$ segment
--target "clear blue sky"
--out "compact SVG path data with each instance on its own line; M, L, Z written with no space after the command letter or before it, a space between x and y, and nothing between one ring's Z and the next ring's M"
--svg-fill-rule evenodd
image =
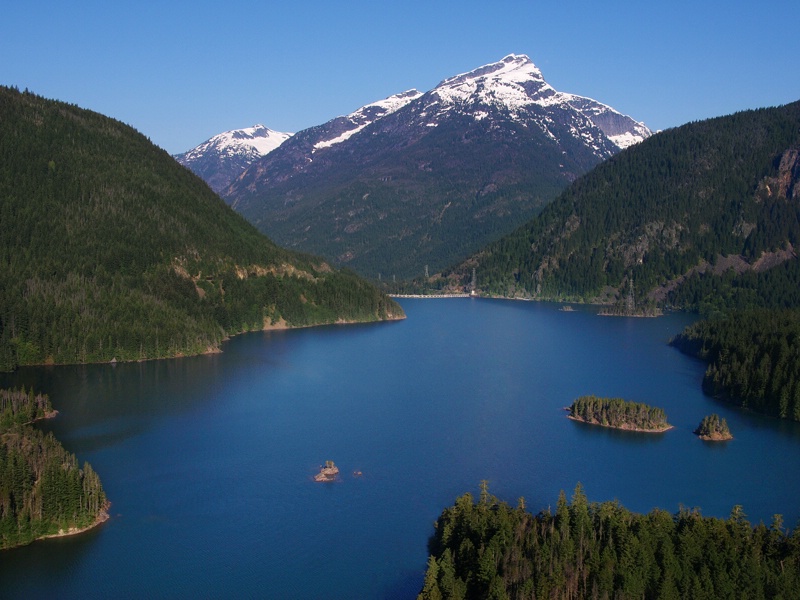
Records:
M294 132L350 112L363 105L410 88L427 91L445 78L500 59L510 53L527 54L556 89L595 98L657 129L746 109L783 104L800 99L800 38L797 27L800 11L797 0L591 1L462 1L412 0L393 2L350 0L238 1L128 0L80 1L4 0L0 12L0 82L95 110L130 124L171 153L185 151L223 131L261 123L276 130Z

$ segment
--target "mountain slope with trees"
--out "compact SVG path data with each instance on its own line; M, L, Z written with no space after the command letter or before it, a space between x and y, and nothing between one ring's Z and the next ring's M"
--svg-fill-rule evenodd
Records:
M262 328L401 318L402 308L353 274L335 271L319 259L282 250L237 215L198 178L133 129L113 119L70 105L4 87L0 88L0 370L23 364L74 363L167 357L214 351L228 335Z
M800 195L800 101L786 106L743 112L664 131L614 156L579 179L531 221L445 274L447 285L462 286L476 267L479 288L483 293L526 298L607 301L622 298L632 280L636 299L697 309L709 301L721 308L732 303L779 305L797 301L797 263L794 249L800 237L800 219L797 200ZM713 299L699 291L704 285L727 290ZM757 281L765 276L774 279L768 289ZM766 274L784 262L779 275Z

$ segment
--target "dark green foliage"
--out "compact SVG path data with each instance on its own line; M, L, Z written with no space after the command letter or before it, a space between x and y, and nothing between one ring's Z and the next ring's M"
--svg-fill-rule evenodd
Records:
M12 389L0 389L0 431L5 430L15 424L27 424L53 415L54 411L48 397L41 394L36 394L31 390L27 392L24 388L20 390Z
M628 277L634 277L636 297L644 299L651 290L686 273L704 262L716 264L720 256L739 255L752 262L764 252L783 250L800 239L800 220L796 201L798 172L796 150L800 141L800 101L783 107L744 112L664 131L613 157L579 179L529 223L491 245L448 275L462 285L477 264L478 286L483 293L548 299L596 299L621 290ZM770 302L798 302L798 293L787 285L780 296L772 290ZM691 306L703 301L705 296L693 300L679 292L672 295L672 302Z
M0 390L0 495L0 549L26 544L40 537L91 526L105 510L107 503L99 478L88 463L79 469L75 456L67 452L51 433L46 435L26 422L44 417L53 412L48 397L21 390Z
M131 128L99 114L0 86L0 370L20 364L66 363L140 359L194 354L216 349L227 336L278 322L298 326L345 321L375 320L403 314L396 304L350 274L333 271L319 260L280 249L237 215L199 179Z
M697 322L687 328L670 343L682 350L709 362L704 378L703 387L708 394L726 399L744 408L784 418L800 421L800 309L762 310L735 311L726 316Z
M746 521L740 507L735 507L728 520L700 516L699 510L682 509L675 515L656 508L648 514L631 513L616 502L590 503L579 483L569 504L562 491L555 516L547 511L534 516L519 507L513 509L493 497L477 503L466 493L440 515L429 548L431 554L420 599L550 598L555 599L602 598L692 599L699 598L800 598L800 537L796 529L791 535L784 531L778 515L769 530L763 524L753 527Z
M605 398L588 395L577 398L569 408L570 416L578 420L610 427L625 429L636 429L660 431L669 428L663 409L619 398Z
M758 307L769 308L800 307L800 261L792 259L765 271L747 271L740 273L730 270L720 275L693 273L683 281L681 285L667 295L667 304L698 312L705 316L715 315L732 309L741 310Z
M716 414L712 414L704 417L698 427L694 432L698 436L711 439L730 439L732 435L725 419Z

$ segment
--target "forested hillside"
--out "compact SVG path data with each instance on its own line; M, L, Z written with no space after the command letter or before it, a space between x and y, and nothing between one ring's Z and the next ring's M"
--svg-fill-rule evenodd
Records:
M546 299L615 300L633 278L636 299L697 308L709 299L700 291L703 286L714 287L717 297L711 303L719 307L725 301L779 305L796 302L798 270L794 250L800 236L797 199L800 195L800 102L781 107L749 111L666 130L614 156L577 181L528 224L490 246L446 275L451 285L463 285L476 267L478 287L483 293ZM769 269L787 260L781 280L767 290L757 282ZM743 285L745 292L723 292ZM690 288L681 290L686 277Z
M49 397L23 390L0 390L0 549L26 544L40 537L84 529L106 518L107 501L99 478L88 463L79 469L75 456L67 452L51 433L46 435L29 424L33 421L54 414Z
M488 494L485 483L477 504L470 493L462 496L439 517L429 546L431 555L419 600L448 599L502 599L655 598L667 600L683 598L769 598L800 599L800 534L796 528L791 535L785 530L781 516L776 514L770 526L748 524L741 506L734 506L728 519L702 517L698 509L681 509L676 515L657 508L645 515L630 512L616 502L590 503L579 483L569 504L563 492L558 497L555 515L546 510L535 516L526 511L522 497L515 509Z
M66 363L144 359L215 351L228 335L271 326L300 326L348 321L365 321L402 317L400 306L352 274L334 271L319 259L282 250L234 213L198 178L131 128L106 116L0 86L0 370L21 364Z
M763 310L735 311L725 316L697 322L674 339L672 344L685 351L709 362L704 378L703 387L708 394L726 399L744 408L800 422L800 310Z

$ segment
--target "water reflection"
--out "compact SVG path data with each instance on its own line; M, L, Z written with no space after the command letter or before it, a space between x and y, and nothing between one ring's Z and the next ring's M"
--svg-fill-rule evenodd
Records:
M220 360L219 354L179 359L133 363L22 368L11 374L3 374L0 378L0 387L24 387L49 395L54 407L60 412L57 418L41 422L39 426L46 431L51 431L71 451L76 453L96 451L141 434L166 415L199 410L215 397L220 383Z

